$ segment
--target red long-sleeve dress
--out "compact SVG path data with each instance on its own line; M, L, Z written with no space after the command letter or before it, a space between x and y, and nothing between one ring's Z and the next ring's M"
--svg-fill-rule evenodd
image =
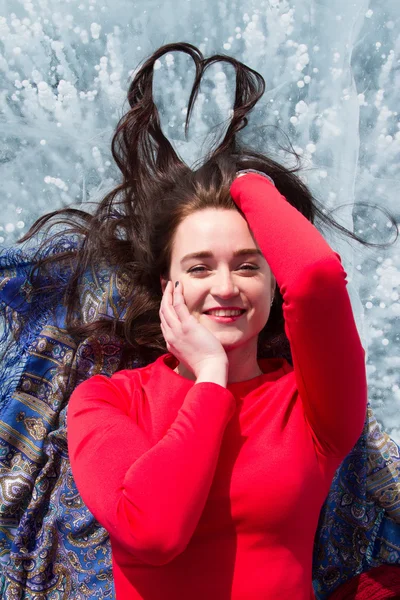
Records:
M68 441L72 471L85 504L110 534L116 600L232 600L309 600L314 597L312 585L312 553L319 512L328 493L335 470L360 436L366 415L367 387L364 351L355 324L341 260L316 229L262 176L252 173L236 179L231 188L232 197L245 216L282 292L285 330L291 346L293 367L283 358L259 360L263 376L224 387L214 383L194 383L173 371L178 361L169 353L144 368L121 371L109 378L98 374L78 386L71 397L68 409Z

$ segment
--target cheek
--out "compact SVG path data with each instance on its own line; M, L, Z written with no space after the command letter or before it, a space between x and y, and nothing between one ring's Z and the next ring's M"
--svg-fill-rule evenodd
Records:
M191 312L202 312L203 301L205 294L202 285L197 282L183 278L182 279L184 292L183 293L185 302L190 313Z
M268 289L264 286L258 286L253 289L251 294L249 294L249 300L254 310L254 322L257 322L257 326L264 327L269 317L270 309L270 295Z
M251 286L250 285L247 291L249 300L251 301L253 305L259 307L263 306L268 303L269 297L269 292L267 286L265 282L258 282Z
M198 300L200 293L200 286L196 285L197 282L192 279L188 274L180 270L181 269L171 268L170 275L173 286L175 286L175 282L178 280L180 281L183 287L183 294L186 305L190 313L191 312L196 309L196 302L198 305Z

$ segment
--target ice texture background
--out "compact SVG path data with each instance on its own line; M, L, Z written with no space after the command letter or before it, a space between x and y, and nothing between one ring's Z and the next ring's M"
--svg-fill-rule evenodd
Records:
M162 44L181 41L193 43L206 55L225 52L260 72L266 80L267 90L253 112L244 134L246 139L284 164L294 164L283 148L289 139L302 158L304 180L328 211L346 202L348 206L334 213L339 222L373 243L394 240L394 230L383 212L354 208L354 202L376 202L399 218L400 150L399 100L400 78L400 0L164 0L159 3L149 0L0 0L0 167L1 187L0 246L11 246L38 216L53 209L97 200L121 181L111 155L110 144L115 125L128 108L126 91L137 66ZM387 249L373 251L327 232L323 235L340 255L348 276L348 287L359 332L367 355L369 398L381 425L400 444L400 354L399 243ZM231 112L234 90L234 70L227 65L209 67L196 104L187 141L182 130L195 70L188 55L173 53L156 64L154 90L164 132L188 165L201 158L208 146L208 132L221 135Z

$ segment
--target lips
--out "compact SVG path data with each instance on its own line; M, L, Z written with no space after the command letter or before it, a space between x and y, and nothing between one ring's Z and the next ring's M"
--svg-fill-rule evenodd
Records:
M229 306L216 306L210 308L203 312L207 312L218 310L232 310L241 311L245 312L245 308L244 310L243 307Z
M220 308L215 308L207 310L204 314L212 315L220 311L234 311L240 314L240 315L245 313L247 311L244 309L233 307L218 307Z

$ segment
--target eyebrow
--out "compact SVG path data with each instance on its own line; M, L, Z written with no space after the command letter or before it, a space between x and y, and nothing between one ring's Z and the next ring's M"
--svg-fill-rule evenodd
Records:
M181 264L190 259L212 258L213 256L212 252L208 251L198 251L200 252L191 253L184 256L181 261ZM253 248L249 248L247 249L243 249L237 250L233 253L234 257L243 256L253 256L258 255L263 256L261 250Z

